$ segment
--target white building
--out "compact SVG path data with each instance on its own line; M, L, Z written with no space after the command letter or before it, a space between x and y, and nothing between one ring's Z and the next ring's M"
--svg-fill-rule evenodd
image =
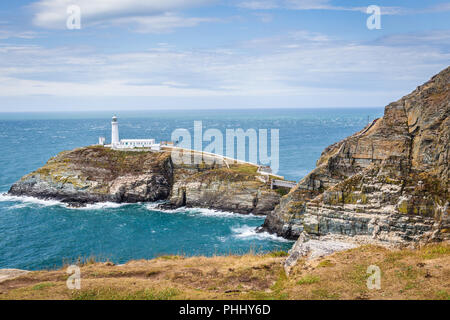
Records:
M113 116L112 121L111 144L105 146L115 149L129 149L144 148L154 150L160 150L161 145L156 143L155 139L125 139L119 140L119 124L116 116ZM105 142L103 137L99 137L99 144L104 146Z
M106 138L104 137L99 137L99 145L103 145L103 147L106 143Z
M120 145L121 145L128 148L137 148L141 147L149 148L156 144L155 139L124 139L120 140Z

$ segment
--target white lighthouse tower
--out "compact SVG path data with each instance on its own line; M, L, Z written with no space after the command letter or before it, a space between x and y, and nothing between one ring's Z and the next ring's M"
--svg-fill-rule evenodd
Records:
M119 138L119 131L117 117L114 115L112 119L112 135L111 142L112 148L118 147L120 143Z
M125 139L119 140L119 134L118 121L117 116L114 115L112 118L111 145L105 145L105 137L99 137L99 145L110 148L115 149L126 151L136 149L139 151L160 151L161 145L160 143L156 143L155 139Z

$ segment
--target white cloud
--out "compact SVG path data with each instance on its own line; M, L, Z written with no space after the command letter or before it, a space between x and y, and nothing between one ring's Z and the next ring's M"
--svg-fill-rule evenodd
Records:
M319 9L334 10L351 10L352 8L339 7L331 5L331 0L249 0L245 0L238 3L238 6L244 8L256 10L266 10L271 9L282 8L296 10L315 10Z
M34 39L38 37L38 33L33 31L20 31L4 30L0 30L0 38L1 40L14 38L23 39Z
M450 58L448 51L442 51L432 45L436 39L435 35L423 35L421 48L408 45L392 45L388 42L379 41L373 44L352 43L334 40L324 35L300 30L282 36L255 40L216 50L178 50L172 46L164 43L157 47L138 52L106 54L84 49L61 48L49 49L37 46L0 46L0 97L15 97L38 96L90 98L115 97L141 97L145 98L164 97L170 99L186 97L198 98L223 96L249 98L261 101L285 101L287 96L299 106L307 106L312 103L326 106L336 103L351 105L368 105L385 104L399 97L400 93L407 93L435 73L446 67Z
M419 33L397 34L387 36L380 38L377 42L380 44L394 46L414 46L416 47L424 45L432 45L435 47L447 47L447 52L450 47L450 30L436 30L424 33Z
M334 7L330 5L331 0L284 0L283 2L282 0L282 5L289 8L300 10L322 9L328 9Z
M198 18L184 18L173 13L183 9L209 4L214 0L103 0L79 0L75 2L72 0L41 0L31 5L34 15L33 22L36 26L53 29L61 29L66 28L66 21L68 17L67 10L68 7L75 4L81 8L81 14L82 26L88 26L98 24L113 24L129 22L136 24L143 30L150 32L164 32L176 27L193 26L208 19ZM158 23L162 23L162 27L158 27Z
M115 19L111 23L115 25L135 25L135 31L142 33L164 33L174 31L172 30L176 28L187 27L192 27L196 26L201 23L210 22L217 22L221 20L213 18L207 18L185 17L172 13L165 13L165 14L153 16L137 17L128 17Z
M366 13L368 4L365 6L342 6L334 5L332 0L242 0L237 3L237 7L254 10L286 9L293 10L320 10L343 11L356 11ZM405 7L391 6L380 6L382 15L402 15L439 12L450 11L450 3L445 3L426 8L414 9Z
M258 0L254 1L245 1L238 3L238 7L255 10L267 10L272 9L279 8L279 3L275 0Z

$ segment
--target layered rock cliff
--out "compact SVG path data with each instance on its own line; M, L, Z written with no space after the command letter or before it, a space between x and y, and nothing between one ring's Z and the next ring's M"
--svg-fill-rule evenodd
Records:
M177 206L200 207L218 209L239 213L247 214L249 213L265 215L272 211L279 202L281 197L280 194L271 189L268 185L258 178L257 167L245 164L239 165L233 165L228 168L217 163L214 168L204 168L205 165L201 166L183 165L174 165L174 181L169 199L171 205Z
M11 187L9 193L15 195L24 195L50 199L56 199L66 203L79 204L110 201L115 202L125 202L154 201L166 199L170 194L173 171L169 153L122 152L100 147L87 147L62 152L49 160L47 164L32 173L25 176Z
M56 199L74 206L107 201L123 203L148 202L165 200L170 207L201 207L241 213L267 214L279 203L280 195L269 187L257 172L257 167L249 164L227 164L220 158L206 162L202 161L198 164L179 164L172 160L171 151L155 152L119 151L99 146L92 146L63 152L52 158L41 168L25 176L11 187L9 193L13 195L24 195L47 199Z
M449 239L450 226L449 215L449 170L450 110L450 68L447 68L410 94L386 106L383 117L374 121L361 131L325 149L317 163L317 167L294 187L289 194L282 198L280 203L266 219L262 229L295 240L302 233L314 236L331 235L359 236L369 239L399 243Z

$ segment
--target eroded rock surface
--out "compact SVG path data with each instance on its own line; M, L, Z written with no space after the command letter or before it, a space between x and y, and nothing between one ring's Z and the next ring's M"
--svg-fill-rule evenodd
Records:
M290 193L281 199L280 203L266 219L262 229L292 239L297 239L302 232L316 236L335 234L350 236L362 236L375 241L385 241L398 244L411 242L449 240L450 225L449 218L449 201L450 87L450 68L447 68L429 81L401 99L386 106L383 117L374 121L361 131L325 149L317 163L317 168L300 181Z
M7 280L11 280L26 274L30 272L31 271L16 269L0 269L0 283L1 283Z
M346 239L342 240L337 236L328 235L312 240L306 232L302 232L293 246L289 251L289 255L284 264L284 268L287 275L288 275L299 259L306 257L310 260L330 255L336 252L354 248L358 246L358 242L351 242Z
M119 151L99 146L92 146L63 152L51 159L41 168L25 176L11 187L9 194L21 196L23 195L46 199L55 199L76 206L92 203L108 201L122 203L151 202L161 200L167 200L166 206L175 207L200 207L247 214L269 214L279 202L281 196L265 182L257 171L257 166L246 164L229 164L217 159L209 162L202 161L197 164L193 161L182 164L172 161L172 155L170 151L156 152Z
M48 161L46 165L23 178L12 186L9 193L13 195L24 195L47 199L55 199L68 203L79 204L110 201L115 202L126 202L153 201L165 199L170 195L172 174L173 169L171 165L170 154L145 152L133 152L127 153L100 147L86 147L60 153Z
M257 167L245 164L237 165L235 164L227 166L224 162L219 161L212 165L203 164L199 165L174 165L174 182L169 200L171 204L176 206L201 207L246 214L250 213L257 214L267 214L272 211L279 202L281 196L275 191L270 189L269 185L258 179Z

